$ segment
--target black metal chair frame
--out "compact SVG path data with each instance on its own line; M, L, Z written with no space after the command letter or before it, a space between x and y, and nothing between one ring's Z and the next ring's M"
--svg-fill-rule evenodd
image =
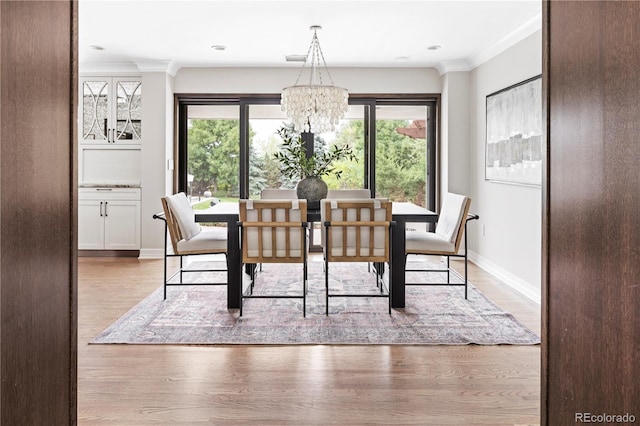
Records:
M446 256L446 269L405 269L405 272L430 272L447 273L447 283L405 283L405 286L464 286L466 300L468 297L468 257L467 234L467 222L473 220L478 220L479 216L475 214L468 214L466 219L464 222L464 254L429 254L409 253L405 254L405 258L411 255L434 256ZM463 258L464 260L464 276L463 276L450 266L450 257ZM451 282L451 276L452 272L457 278L464 281L461 283Z
M301 295L281 294L259 295L254 295L253 292L257 270L256 263L246 264L242 261L241 272L241 277L243 266L249 275L250 279L250 286L246 291L242 291L240 302L240 309L239 314L241 318L243 314L243 299L302 299L303 303L303 317L306 317L306 298L308 287L307 246L307 234L308 222L302 220L301 225L303 237L301 249L303 253L303 290ZM240 251L243 252L244 236L245 229L250 227L259 228L274 228L273 231L279 226L275 225L265 225L258 222L246 222L238 221L237 223L240 229ZM280 261L275 256L273 261L263 259L260 266L264 263L286 263Z
M168 224L164 213L157 213L153 215L153 219L158 219L164 221L164 286L163 299L166 300L167 290L167 286L187 286L218 285L227 285L227 281L221 282L183 282L183 273L214 272L226 272L228 269L198 269L184 268L183 263L183 256L196 256L218 254L225 254L225 264L227 259L227 253L204 253L184 254L168 253L169 236L168 233ZM179 269L168 278L168 263L167 259L170 257L179 257ZM179 282L175 283L170 281L179 274Z
M359 297L383 297L388 298L388 313L391 314L392 298L392 294L391 290L392 286L391 274L392 256L392 252L390 249L388 262L389 274L389 286L387 287L384 281L383 276L384 271L375 265L380 262L374 263L373 273L375 274L376 282L376 287L380 289L380 294L365 294L347 293L331 294L329 291L329 262L326 255L324 257L325 287L326 300L325 313L328 317L329 313L329 298L334 297L361 298ZM325 237L328 238L329 229L331 225L330 221L324 222L325 232ZM392 234L392 229L396 222L391 222L389 228L389 239L391 242ZM371 262L367 262L367 266L368 272L371 272ZM346 263L344 262L334 262L331 263Z
M393 229L396 225L395 221L389 221L387 227L389 247L389 258L387 261L389 268L389 283L388 287L385 285L383 277L384 269L383 270L384 263L376 260L373 267L376 280L376 287L380 289L380 294L375 294L371 293L367 294L347 293L331 294L329 290L329 257L326 252L331 247L328 247L329 241L329 231L331 226L338 226L344 228L350 226L344 226L342 221L334 221L337 223L332 223L332 221L326 221L323 223L325 240L325 248L323 253L325 278L325 300L326 298L325 314L329 316L329 299L333 297L359 298L364 297L383 297L388 298L388 311L391 315L392 297L392 275L391 271L392 259L392 251L391 243L393 240ZM366 261L369 273L370 271L371 262ZM346 263L338 261L331 261L331 263ZM370 221L375 222L373 218ZM345 200L337 200L340 201L347 201Z

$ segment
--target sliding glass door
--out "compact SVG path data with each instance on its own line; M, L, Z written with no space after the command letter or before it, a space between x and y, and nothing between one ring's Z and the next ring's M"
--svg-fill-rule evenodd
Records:
M387 198L393 201L409 201L424 207L428 205L428 200L431 192L429 183L433 180L433 172L430 168L430 145L428 141L427 123L428 119L428 105L380 105L376 107L375 144L375 172L376 196Z
M290 125L280 108L278 95L255 97L186 96L176 95L178 108L178 132L176 180L178 190L184 191L194 198L215 197L221 200L234 200L240 198L257 198L263 188L294 188L298 180L285 177L274 155L280 149L282 141L277 132L281 127ZM355 160L342 160L334 164L341 176L330 175L322 177L330 189L370 189L375 196L388 198L394 201L409 201L436 210L437 169L436 114L436 99L414 95L380 97L351 97L349 111L332 132L310 135L314 151L330 149L333 144L352 146L355 156Z
M187 107L186 124L186 143L182 149L184 178L185 187L181 188L193 201L201 199L214 197L221 200L237 200L239 196L239 155L240 151L239 136L239 107L235 105L192 105Z

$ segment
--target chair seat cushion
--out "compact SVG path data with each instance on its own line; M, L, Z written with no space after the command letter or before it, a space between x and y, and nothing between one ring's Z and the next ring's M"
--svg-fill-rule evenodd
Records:
M210 230L208 229L200 232L188 240L182 240L177 243L178 251L202 251L213 250L218 251L227 249L227 232L226 228L215 228Z
M406 232L406 253L413 253L436 252L455 254L455 245L446 238L437 234L431 232L415 231Z

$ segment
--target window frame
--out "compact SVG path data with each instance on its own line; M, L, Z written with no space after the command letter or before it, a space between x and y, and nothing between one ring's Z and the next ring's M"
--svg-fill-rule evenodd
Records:
M364 179L363 188L370 189L373 196L375 192L376 106L408 106L415 105L426 106L430 112L427 116L427 145L427 176L434 176L428 183L429 187L426 201L428 210L436 211L439 204L440 165L440 94L349 94L349 105L364 105L365 149ZM175 114L174 166L173 181L174 192L187 191L187 138L188 134L187 119L188 107L198 105L238 105L240 126L239 143L239 198L244 199L249 197L249 143L248 139L249 109L250 105L280 105L280 94L174 94Z

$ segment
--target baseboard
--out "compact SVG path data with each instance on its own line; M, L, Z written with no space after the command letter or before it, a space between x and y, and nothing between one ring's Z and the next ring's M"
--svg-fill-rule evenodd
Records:
M164 250L162 249L140 249L139 259L162 259L164 256Z
M78 250L78 257L139 257L139 250L86 250Z
M507 285L539 305L541 304L541 291L537 288L524 280L505 270L499 266L473 251L469 250L468 255L469 260L489 273L495 276L507 284Z

